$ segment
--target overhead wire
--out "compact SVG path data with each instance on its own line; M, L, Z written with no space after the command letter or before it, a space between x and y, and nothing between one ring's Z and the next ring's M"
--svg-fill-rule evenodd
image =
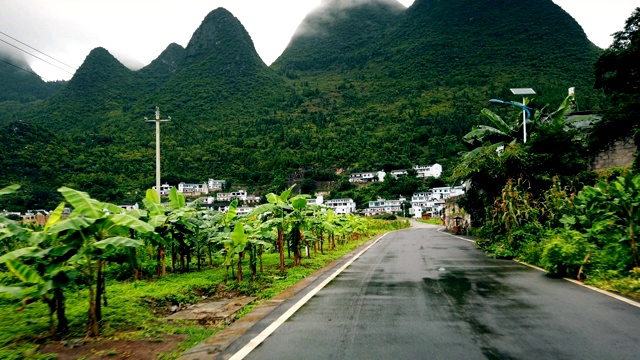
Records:
M72 75L74 75L75 74L71 72L64 69L33 54L29 52L2 39L0 39L0 41L5 43L9 45L38 59L46 63L59 69Z
M28 70L25 69L9 62L0 59L0 62L4 63L11 66L23 71L34 75L39 77L44 80L46 80L36 73L32 71Z
M43 52L19 40L7 34L0 30L0 34L2 34L11 39L31 49L36 51L41 54L46 56L51 59L72 69L75 71L77 69Z

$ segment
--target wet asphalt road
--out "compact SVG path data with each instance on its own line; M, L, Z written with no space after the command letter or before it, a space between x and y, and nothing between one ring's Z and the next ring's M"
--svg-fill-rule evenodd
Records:
M490 260L472 244L430 228L414 228L388 234L317 294L261 344L248 355L249 359L640 359L640 308L635 307L560 279L551 279L538 271L508 260ZM304 294L300 294L283 304L280 309L264 319L222 354L221 358L228 358L273 321Z

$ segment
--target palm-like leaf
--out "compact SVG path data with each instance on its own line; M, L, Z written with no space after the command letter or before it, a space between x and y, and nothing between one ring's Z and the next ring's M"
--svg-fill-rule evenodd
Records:
M13 193L19 189L21 185L15 184L12 185L8 186L1 189L0 190L0 195L5 195Z
M184 208L185 206L185 198L183 194L179 193L175 187L172 187L169 194L169 207L174 210Z
M148 233L154 231L154 227L150 224L128 214L116 214L112 215L108 215L108 219L116 225L126 227L142 233Z
M37 271L30 267L16 260L7 260L5 263L10 272L12 273L22 281L26 283L30 283L37 284L44 283L44 281L37 272Z
M46 231L52 226L57 223L61 220L61 216L65 206L65 202L61 202L58 206L50 215L45 225L44 230L45 231Z
M138 247L144 245L142 240L133 239L126 237L116 236L118 237L111 237L107 239L92 244L93 247L100 249L104 249L110 246L118 247L122 246L127 247Z
M104 213L101 208L99 202L89 197L87 193L79 191L66 187L62 187L57 190L61 192L66 201L74 207L74 213L86 216L92 218L98 218L103 217Z

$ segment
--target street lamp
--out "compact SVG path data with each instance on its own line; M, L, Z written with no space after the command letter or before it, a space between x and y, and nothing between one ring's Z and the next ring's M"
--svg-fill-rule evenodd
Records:
M526 122L530 117L530 112L529 108L525 104L525 99L524 95L536 94L533 89L510 89L515 94L523 94L523 102L519 103L511 101L505 101L497 99L490 99L489 101L493 103L497 103L502 104L509 105L521 108L523 111L523 142L526 143L527 136L526 129Z
M523 99L522 101L523 111L523 142L526 143L527 134L526 133L526 121L528 117L529 116L525 117L525 110L528 114L528 111L525 109L526 105L525 103L526 95L536 95L536 92L531 88L511 88L510 91L515 95L522 95Z

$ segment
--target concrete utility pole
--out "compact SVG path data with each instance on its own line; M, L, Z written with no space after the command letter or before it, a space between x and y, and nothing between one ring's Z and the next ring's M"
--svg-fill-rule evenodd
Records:
M160 190L161 182L160 177L161 179L160 172L160 122L168 122L171 120L171 116L166 119L160 119L160 112L159 107L156 106L155 119L150 120L146 117L144 118L146 122L156 122L156 189L159 199L160 197Z

